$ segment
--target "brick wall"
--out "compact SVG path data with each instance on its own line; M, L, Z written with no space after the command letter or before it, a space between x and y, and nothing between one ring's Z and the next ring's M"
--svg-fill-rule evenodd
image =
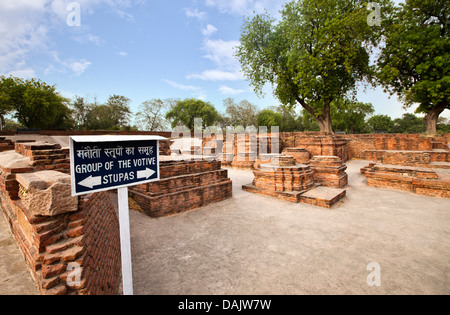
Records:
M423 151L442 150L449 151L450 138L450 134L446 134L442 136L431 137L417 134L371 134L349 135L324 135L318 132L295 132L291 133L279 133L280 147L280 152L270 152L270 144L268 153L279 153L288 148L304 148L310 153L311 157L316 156L338 156L344 163L352 159L367 159L365 153L368 151L394 150L401 151ZM237 155L238 147L237 138L235 135L234 140L234 148L233 152L226 152L226 140L223 146L223 152L227 154L228 161L233 160L235 165L239 166L237 162ZM434 153L432 157L432 161L446 161L445 154L440 154ZM213 143L209 137L204 143ZM250 152L249 148L245 148L247 153ZM268 139L273 140L269 134Z
M70 172L70 165L69 148L63 148L58 144L54 144L35 142L28 142L24 143L16 142L15 145L15 151L20 154L24 156L29 158L31 162L30 166L32 167L34 171L49 170L53 170L69 174Z
M181 162L162 162L160 169L161 181L142 185L135 186L130 188L130 195L147 215L154 217L160 217L179 213L197 208L232 197L232 183L228 176L228 170L221 170L221 162L217 161L185 161Z
M450 175L445 173L439 173L435 170L428 168L412 167L404 166L377 164L373 163L362 169L361 172L367 179L368 185L373 187L393 189L407 191L429 196L450 198Z
M64 173L68 172L66 157L67 151L52 145L48 147L28 144L16 144L16 150L24 155L12 151L0 153L0 157L8 153L7 160L1 163L14 165L14 159L20 160L17 167L0 165L0 192L1 210L23 254L38 288L43 295L61 295L118 294L121 280L121 267L119 225L114 198L109 193L103 192L75 198L75 207L58 207L59 199L63 203L71 200L61 193L61 189L71 191L67 179L71 177ZM58 177L66 177L64 182L54 186L44 177L50 175ZM37 183L42 186L43 191L36 191L30 183L34 177L38 178ZM47 209L35 204L41 201L49 205ZM29 199L36 195L38 199ZM56 188L51 194L51 187Z

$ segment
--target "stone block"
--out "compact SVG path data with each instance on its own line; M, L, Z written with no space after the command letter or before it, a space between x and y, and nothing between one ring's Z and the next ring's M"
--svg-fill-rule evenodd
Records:
M20 194L20 197L24 206L34 215L47 216L53 216L65 213L74 212L78 210L78 198L71 195L71 179L69 175L53 171L42 171L42 172L22 174L17 174L16 179L23 188Z
M291 156L295 158L296 163L301 164L309 164L310 162L310 153L304 148L287 148L283 150L282 154L285 155Z
M316 156L311 159L311 166L314 171L314 180L324 186L338 188L343 188L347 186L348 182L348 175L346 172L347 166L342 164L341 158L334 156Z

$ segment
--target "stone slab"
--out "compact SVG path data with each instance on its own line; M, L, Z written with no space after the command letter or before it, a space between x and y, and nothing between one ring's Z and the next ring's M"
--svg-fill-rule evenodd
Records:
M21 193L22 204L34 215L47 216L52 216L70 212L74 212L78 210L78 198L71 195L71 179L70 175L54 171L41 171L41 172L21 174L17 174L16 178L19 183L24 189Z
M300 202L311 204L327 208L330 208L346 196L346 191L347 190L321 186L313 189L301 195Z

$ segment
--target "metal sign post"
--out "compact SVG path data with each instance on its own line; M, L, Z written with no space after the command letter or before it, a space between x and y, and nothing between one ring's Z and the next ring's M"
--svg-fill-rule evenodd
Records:
M160 180L159 167L159 140L167 140L162 137L146 136L75 136L70 138L70 155L71 165L72 195L76 196L109 190L118 189L118 200L120 231L123 287L124 295L133 295L133 288L129 213L128 196L128 187Z

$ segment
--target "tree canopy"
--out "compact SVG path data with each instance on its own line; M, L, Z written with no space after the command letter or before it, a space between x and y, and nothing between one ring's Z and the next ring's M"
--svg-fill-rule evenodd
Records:
M96 100L94 103L89 103L82 97L76 97L71 104L72 110L72 115L74 122L75 128L79 130L113 130L130 129L130 120L132 112L131 113L130 104L131 100L123 96L115 95L111 95L105 104L98 104Z
M378 61L379 73L378 78L385 88L393 94L396 93L405 101L406 107L410 107L418 103L417 113L426 113L425 120L427 124L427 133L436 134L436 125L440 114L446 109L450 109L450 35L449 18L450 2L446 0L406 0L406 3L402 3L389 20L385 28L386 42Z
M220 114L211 103L196 99L190 98L178 102L166 115L166 119L173 121L171 125L173 129L174 128L181 125L186 127L193 132L195 126L194 122L196 118L201 118L203 121L203 128L211 126L220 121Z
M151 99L153 100L144 101L140 107L140 111L136 115L138 122L142 127L143 130L150 131L165 131L168 127L168 123L166 117L165 119L166 114L170 107L170 103L168 101L164 101L160 99Z
M323 132L332 133L331 118L331 104L335 99L355 92L358 82L367 81L372 82L374 70L369 64L370 58L370 45L378 42L380 34L377 27L370 27L367 22L368 11L366 3L350 0L300 0L287 3L282 13L282 20L278 23L267 14L261 14L245 21L241 34L241 44L237 49L236 55L242 66L245 75L254 87L257 93L262 93L263 87L269 83L273 86L275 95L282 104L292 106L299 104L315 119ZM379 5L386 6L391 3L386 0L380 0Z
M0 79L0 98L7 104L1 106L2 110L1 115L12 111L19 122L21 124L27 128L54 129L64 129L71 125L71 112L68 106L69 101L60 95L56 90L56 86L51 86L40 80L33 79L28 80L12 77L7 78L3 76Z

